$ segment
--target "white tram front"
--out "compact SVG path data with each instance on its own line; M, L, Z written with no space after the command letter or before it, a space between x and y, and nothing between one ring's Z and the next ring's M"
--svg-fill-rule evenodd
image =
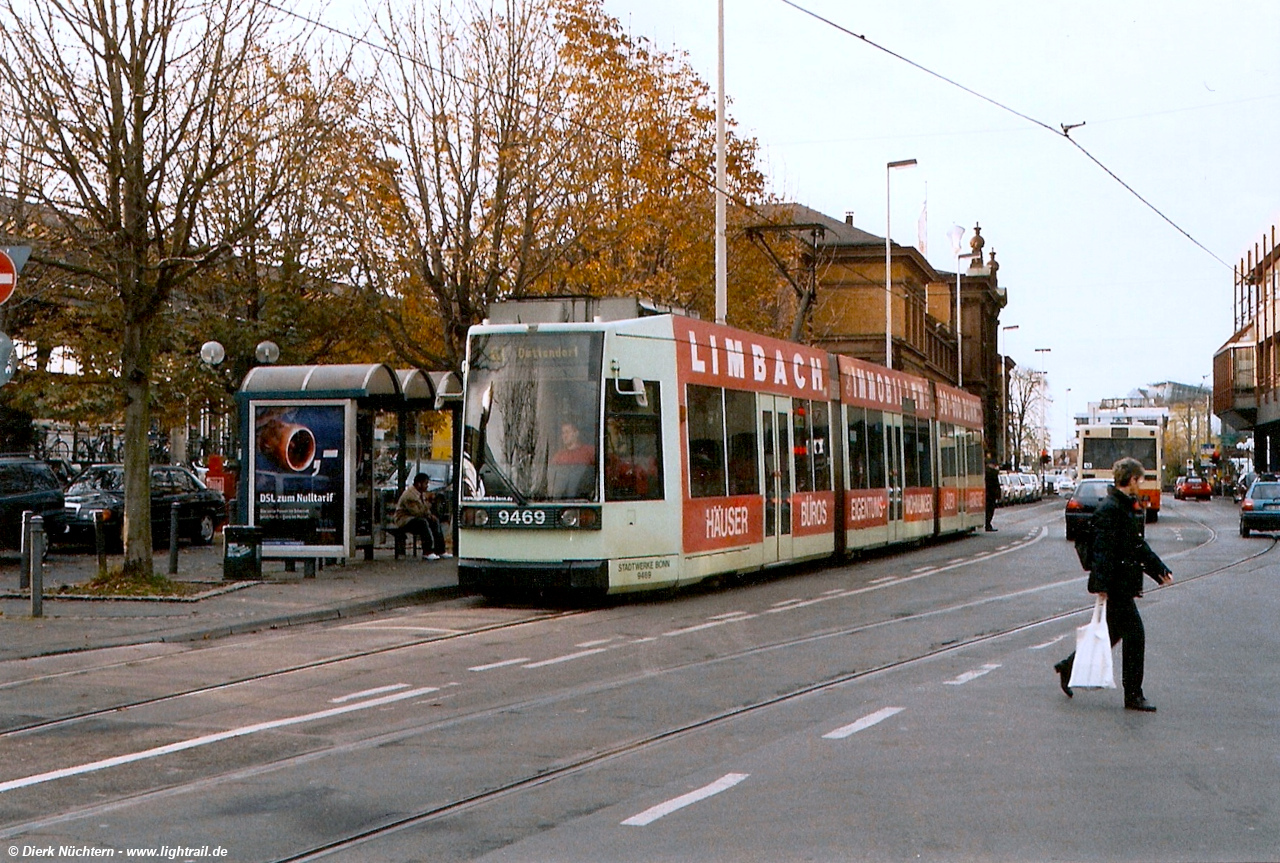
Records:
M484 325L470 330L465 374L458 555L460 584L488 595L571 590L600 594L678 586L723 573L747 571L975 527L982 519L980 404L968 393L814 349L674 314L605 322Z

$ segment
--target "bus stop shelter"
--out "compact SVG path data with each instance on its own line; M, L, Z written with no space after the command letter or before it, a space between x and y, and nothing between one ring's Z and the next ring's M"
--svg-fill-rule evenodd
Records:
M398 482L402 491L405 475L405 428L408 415L425 410L459 409L462 383L453 372L396 371L386 364L340 364L303 366L257 366L248 373L238 392L241 481L237 491L238 509L247 525L258 528L263 558L286 559L351 558L359 548L371 560L380 519L375 474L375 416L380 411L398 414Z

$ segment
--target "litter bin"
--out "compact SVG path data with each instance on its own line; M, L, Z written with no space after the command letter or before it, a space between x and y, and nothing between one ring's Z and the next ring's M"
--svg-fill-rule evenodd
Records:
M224 528L224 580L260 580L262 576L262 529L256 526L238 525L229 525Z

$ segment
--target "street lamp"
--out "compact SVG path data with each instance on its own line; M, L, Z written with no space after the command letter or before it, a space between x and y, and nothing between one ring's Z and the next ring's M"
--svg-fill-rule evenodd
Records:
M1064 410L1064 450L1071 449L1072 437L1070 431L1070 395L1072 390L1069 386L1066 391Z
M1008 376L1005 352L1007 348L1007 335L1002 340L1005 344L1002 350L998 344L998 355L1001 368L1002 391L1001 395L1002 435L1002 440L1001 444L1004 461L1008 462L1009 427L1008 404ZM1002 334L1019 329L1019 325L1009 325L1001 328Z
M914 166L918 163L915 158L888 162L886 168L886 222L885 251L886 257L885 276L885 364L888 369L893 369L892 354L892 320L891 297L891 233L890 226L891 218L890 177L894 169Z

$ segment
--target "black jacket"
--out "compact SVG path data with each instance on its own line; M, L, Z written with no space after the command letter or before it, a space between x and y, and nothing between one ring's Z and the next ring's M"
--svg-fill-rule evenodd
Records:
M1142 576L1144 572L1157 582L1170 570L1150 548L1140 533L1134 517L1134 498L1110 486L1107 498L1099 505L1091 520L1092 548L1092 569L1088 584L1089 592L1114 594L1118 596L1136 597L1142 594Z

